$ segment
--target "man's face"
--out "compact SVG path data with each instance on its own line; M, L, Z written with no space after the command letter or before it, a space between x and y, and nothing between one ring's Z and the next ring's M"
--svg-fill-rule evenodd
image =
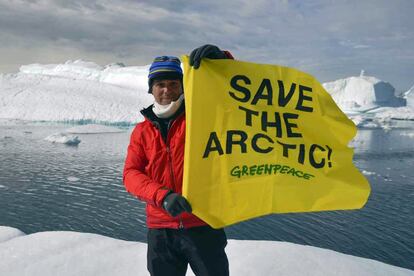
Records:
M183 92L182 86L181 85L181 81L177 79L178 80L155 80L152 87L152 93L157 103L163 105L167 105L171 103L172 101L176 101Z

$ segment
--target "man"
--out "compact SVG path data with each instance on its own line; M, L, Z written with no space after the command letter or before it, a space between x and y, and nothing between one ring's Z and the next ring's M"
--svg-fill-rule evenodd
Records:
M203 221L191 213L191 204L181 195L182 191L183 168L185 133L185 113L183 93L183 75L179 59L171 56L162 56L154 59L148 74L149 92L154 96L154 104L142 110L145 121L138 123L132 132L124 169L123 177L125 186L128 192L147 203L146 207L148 234L147 268L151 275L185 275L189 263L195 275L229 275L227 256L225 250L227 240L223 229L213 229ZM230 52L224 52L214 45L205 45L192 51L190 58L190 65L197 69L203 58L221 59L232 58Z

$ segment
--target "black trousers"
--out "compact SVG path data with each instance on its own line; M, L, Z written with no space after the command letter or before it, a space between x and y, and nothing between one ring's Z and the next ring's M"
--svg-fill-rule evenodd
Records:
M186 229L148 229L148 237L147 266L148 270L152 276L170 276L176 275L185 276L187 269L189 263L195 275L200 276L229 276L229 268L227 256L224 250L227 244L227 239L223 229L214 229L209 226L202 226Z

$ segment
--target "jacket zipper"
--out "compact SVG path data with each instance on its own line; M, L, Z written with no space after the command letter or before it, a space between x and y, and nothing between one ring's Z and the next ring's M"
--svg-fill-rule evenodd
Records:
M170 122L167 128L167 135L165 143L169 161L170 172L173 184L174 190L177 190L173 168L171 152L169 144L169 136L170 130L178 118L178 116L174 121ZM179 215L179 224L178 228L181 229L185 228L184 227L181 215Z

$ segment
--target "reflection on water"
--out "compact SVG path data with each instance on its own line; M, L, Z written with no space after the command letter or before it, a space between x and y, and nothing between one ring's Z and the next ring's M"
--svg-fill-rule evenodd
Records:
M68 230L99 233L105 235L127 239L142 239L146 235L144 205L125 192L122 182L122 169L126 147L128 143L129 133L118 133L79 135L82 141L76 148L59 144L53 144L43 140L44 137L67 128L67 126L9 126L0 128L0 184L5 188L0 188L1 196L0 207L2 211L0 215L0 224L17 227L28 233L49 230Z
M2 125L0 131L0 224L19 228L27 233L52 230L67 230L97 233L121 239L146 241L145 214L145 205L126 193L122 183L122 171L124 158L130 132L86 135L79 135L82 141L76 148L43 141L44 137L67 128L62 125ZM361 210L294 214L272 215L247 221L227 228L228 238L241 239L280 240L327 248L346 253L379 260L391 264L414 269L414 235L412 230L414 223L414 185L414 138L407 136L414 132L414 126L410 129L386 131L380 130L360 130L352 144L355 149L354 163L366 173L371 184L372 192L366 207Z

